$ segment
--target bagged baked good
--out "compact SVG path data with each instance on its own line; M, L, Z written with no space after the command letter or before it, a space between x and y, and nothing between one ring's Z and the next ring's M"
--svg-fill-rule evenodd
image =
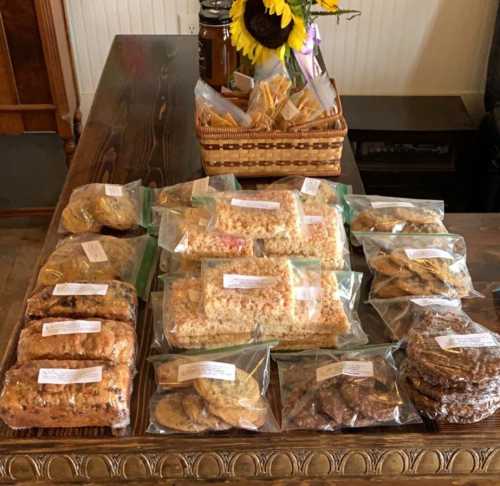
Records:
M188 261L199 261L205 258L222 258L254 256L254 241L249 238L222 233L210 228L210 212L205 206L197 208L188 208L166 209L162 211L159 235L159 246L181 258Z
M225 129L229 128L250 127L252 123L251 117L240 108L227 99L202 80L199 79L194 89L198 122L203 127L221 128Z
M350 268L350 261L349 248L341 212L338 206L331 206L310 200L303 203L304 222L308 229L297 236L285 237L280 236L263 240L261 243L262 253L267 256L284 256L316 258L320 260L323 268L330 270L341 270Z
M270 351L272 343L263 344L216 350L206 353L176 355L172 354L151 358L159 385L150 402L150 424L147 432L159 434L177 433L181 432L192 433L227 430L234 428L265 432L278 431L278 426L267 397L270 371Z
M182 254L172 253L162 249L160 253L159 264L160 272L166 274L176 274L195 273L199 274L201 271L201 262L187 259L182 257Z
M104 360L133 367L135 363L136 341L135 329L131 324L117 321L93 319L84 320L53 318L46 318L37 321L33 321L21 331L17 351L17 360L19 364L36 360Z
M113 280L103 283L72 282L43 287L32 294L27 301L25 316L27 320L36 320L48 317L87 318L98 318L128 322L135 324L138 303L137 294L133 286L128 283Z
M472 423L482 420L491 415L500 407L500 336L477 324L459 309L447 309L425 308L415 317L415 321L407 336L407 358L404 368L405 385L409 394L420 412L429 418L451 423Z
M352 192L352 187L344 184L331 181L327 179L306 177L302 176L285 176L266 186L266 190L294 190L299 191L300 198L304 202L312 202L332 205L336 204L343 205L345 196Z
M252 119L251 127L258 130L270 130L274 127L276 120L288 98L290 88L292 84L288 76L281 73L273 74L269 77L258 81L250 94L248 105L247 113Z
M444 297L429 296L431 297L400 297L388 299L374 299L370 300L370 304L372 305L386 325L393 340L397 341L405 339L408 332L416 321L416 317L423 308L433 308L436 312L445 311L462 308L460 299L451 299Z
M149 211L144 206L143 190L140 180L125 185L94 183L81 186L73 190L68 203L61 215L60 231L66 233L99 233L105 227L122 231L129 230L139 225L145 225L144 214Z
M99 282L113 280L121 280L133 284L141 297L146 297L148 292L156 257L156 240L146 235L132 238L118 238L111 236L86 234L75 236L71 236L60 241L55 249L49 256L40 270L36 285L38 287L78 281Z
M470 297L479 295L473 288L472 281L466 263L466 245L462 236L454 235L398 235L379 233L355 233L356 238L362 243L368 265L374 275L370 292L370 299L381 298L390 298L406 296L426 296L435 295L456 298Z
M206 260L202 261L202 301L205 314L210 319L232 322L260 322L268 325L277 324L300 317L305 320L312 321L319 315L318 296L317 290L320 286L320 264L318 260L277 258L249 258Z
M399 373L394 360L393 353L396 348L390 345L378 345L350 351L312 350L296 353L274 354L273 359L278 363L281 403L282 431L302 429L332 431L349 428L410 424L420 422L420 418L399 385Z
M116 365L101 361L83 361L41 360L15 365L6 372L4 385L0 397L0 417L9 427L14 429L55 427L60 428L89 427L101 427L124 428L130 424L130 398L132 386L132 372L129 366L124 364Z
M320 287L310 289L311 298L316 299L320 314L314 319L310 319L308 313L307 302L297 302L296 307L296 313L295 318L276 323L261 322L262 340L278 340L279 342L275 349L280 350L335 347L358 346L366 344L368 339L362 328L357 311L360 290L363 274L356 272L329 271L321 270ZM301 298L307 297L307 293Z
M444 201L400 198L370 195L358 195L348 194L345 198L349 215L348 222L353 233L358 232L409 233L449 233L443 223L444 213ZM356 243L355 237L352 243Z
M196 200L195 205L208 207L211 212L211 229L221 233L240 236L252 239L265 239L280 236L292 238L297 236L308 229L304 226L302 210L298 194L294 191L247 191L217 193L209 198L201 198Z

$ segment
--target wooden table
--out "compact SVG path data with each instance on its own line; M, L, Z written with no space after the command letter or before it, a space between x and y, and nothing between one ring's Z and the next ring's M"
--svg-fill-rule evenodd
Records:
M368 429L339 434L314 433L258 434L239 432L198 436L148 436L144 434L148 418L147 408L154 386L150 368L146 360L152 335L150 315L146 305L142 305L138 324L140 357L133 398L131 436L114 438L107 429L11 431L4 427L0 427L0 482L38 481L47 483L147 481L151 484L159 480L224 479L248 478L258 485L263 479L310 478L334 477L341 484L363 484L349 482L354 478L370 478L380 482L401 475L406 479L418 477L425 479L437 473L442 481L454 477L458 484L466 484L467 474L474 478L493 479L500 470L500 435L496 418L472 427L439 427L431 423L413 427ZM115 41L100 84L93 107L52 222L41 258L53 249L58 237L56 231L60 213L74 187L94 181L126 182L142 177L145 183L161 186L201 175L197 145L194 138L192 90L197 68L194 39L156 36L152 37L118 37ZM471 267L475 280L485 280L483 288L491 288L495 280L500 281L499 255L497 241L500 234L500 215L453 215L447 221L452 229L465 234L468 241ZM346 145L341 180L353 185L356 192L362 192L363 188L352 154ZM363 309L364 323L377 342L385 338L381 325L367 309ZM491 298L472 309L496 327ZM18 330L8 342L8 351L2 360L2 369L14 362ZM364 265L359 255L355 259L356 265Z

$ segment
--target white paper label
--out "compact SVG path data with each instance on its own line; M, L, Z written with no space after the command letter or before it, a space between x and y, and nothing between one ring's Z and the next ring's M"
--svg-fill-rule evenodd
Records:
M233 198L230 205L238 207L255 209L272 210L276 210L280 209L280 202L270 201L244 200Z
M453 260L453 256L449 253L443 250L439 249L434 249L430 248L428 249L406 249L404 250L408 258L413 260L418 259L428 259L437 258L448 259Z
M320 215L306 215L305 214L304 219L305 224L319 224L323 223L323 217Z
M478 333L476 334L459 334L439 336L435 338L439 346L444 350L452 348L470 348L493 347L497 347L498 343L491 333Z
M58 384L60 385L82 383L96 383L102 381L102 366L98 366L96 367L76 369L52 368L40 368L38 376L38 384Z
M101 332L101 321L75 320L70 321L61 321L46 323L43 324L42 331L42 336L47 337L57 335L63 335L85 333L97 333Z
M192 188L192 196L196 196L197 195L206 193L208 191L209 183L209 177L205 177L205 178L198 179L193 181Z
M413 203L408 202L398 201L371 201L371 206L374 208L386 208L399 207L408 208L415 207Z
M299 113L300 115L300 111L290 99L288 99L284 106L282 108L280 112L280 113L284 119L288 121L294 119Z
M235 86L238 90L247 93L253 89L255 85L255 82L253 78L237 71L236 70L233 74Z
M422 307L433 306L433 305L453 307L459 307L461 304L460 300L455 299L451 300L440 298L428 297L430 298L416 298L410 299L411 302Z
M107 294L108 288L108 284L92 284L70 283L56 284L53 290L53 295L60 296L80 295L84 296L97 295L103 296Z
M180 365L178 369L178 381L181 382L200 378L217 379L228 381L235 381L236 375L236 368L234 364L214 361L202 361L198 362Z
M316 196L318 192L321 182L321 180L312 178L305 177L302 187L300 191L302 193L312 196Z
M83 242L81 245L89 261L93 263L104 262L108 261L108 257L100 241L91 241L87 242Z
M122 197L123 195L123 186L115 184L105 184L105 193L107 196L116 197Z
M340 361L342 362L337 362L317 368L316 373L317 382L323 381L330 378L341 375L346 375L356 377L372 377L374 374L373 363L369 361Z
M227 289L248 289L263 288L271 286L276 283L276 277L268 276L255 276L251 275L229 274L223 274L223 287Z
M300 287L294 287L294 293L295 299L301 301L310 301L319 300L320 295L322 290L318 287L312 287L302 286Z

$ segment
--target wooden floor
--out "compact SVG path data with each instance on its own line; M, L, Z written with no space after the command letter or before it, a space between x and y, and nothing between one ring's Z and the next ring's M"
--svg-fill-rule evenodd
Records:
M33 217L31 218L6 218L0 220L0 353L3 353L7 340L16 321L20 319L22 312L22 302L29 280L32 276L45 236L50 219L46 217Z

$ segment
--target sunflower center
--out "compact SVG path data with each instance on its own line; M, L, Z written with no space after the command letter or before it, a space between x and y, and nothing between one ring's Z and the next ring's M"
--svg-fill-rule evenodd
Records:
M269 14L266 10L262 0L247 0L244 15L244 22L248 31L259 43L268 48L272 49L276 49L286 43L287 40L293 27L293 19L283 30L281 27L281 16Z

